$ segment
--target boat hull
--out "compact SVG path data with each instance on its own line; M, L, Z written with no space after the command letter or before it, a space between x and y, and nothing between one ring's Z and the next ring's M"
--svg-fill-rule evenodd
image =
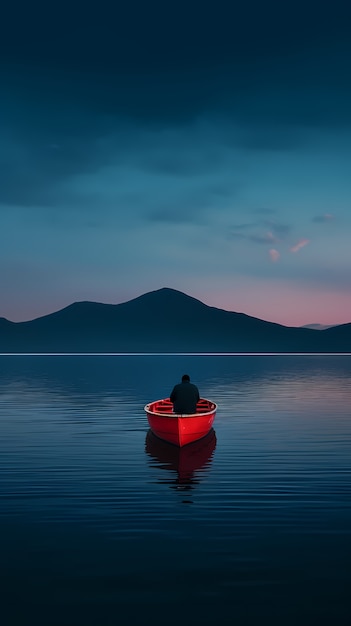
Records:
M160 438L177 446L181 447L205 437L209 432L213 425L217 408L215 404L207 400L203 399L197 404L197 413L189 415L172 414L172 406L169 399L156 401L145 406L148 422L153 433Z

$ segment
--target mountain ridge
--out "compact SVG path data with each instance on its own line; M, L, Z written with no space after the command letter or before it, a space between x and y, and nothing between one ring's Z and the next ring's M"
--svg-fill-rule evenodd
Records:
M55 312L24 322L12 322L0 317L0 352L84 352L257 352L351 352L351 323L317 332L313 329L290 327L256 318L243 313L234 312L207 305L194 297L174 289L163 288L142 294L134 299L118 304L109 304L87 301L75 302Z

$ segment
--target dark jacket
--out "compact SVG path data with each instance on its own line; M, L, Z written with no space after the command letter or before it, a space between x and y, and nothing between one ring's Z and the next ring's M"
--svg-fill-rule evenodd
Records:
M173 404L173 408L175 413L185 414L189 414L196 413L196 405L200 398L199 393L197 386L188 381L184 381L176 385L171 392L170 399Z

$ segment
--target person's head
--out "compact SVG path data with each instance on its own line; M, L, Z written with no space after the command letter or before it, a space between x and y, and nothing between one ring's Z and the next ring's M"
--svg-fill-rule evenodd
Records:
M182 377L182 382L190 382L190 376L188 374L184 374Z

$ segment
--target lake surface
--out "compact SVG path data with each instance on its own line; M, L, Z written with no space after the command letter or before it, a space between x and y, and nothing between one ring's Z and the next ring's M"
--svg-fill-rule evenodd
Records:
M351 356L174 356L0 356L0 528L1 626L26 626L195 625L350 625L351 619ZM167 397L183 373L189 373L202 395L219 403L214 429L207 438L180 451L150 434L143 406L151 400Z

